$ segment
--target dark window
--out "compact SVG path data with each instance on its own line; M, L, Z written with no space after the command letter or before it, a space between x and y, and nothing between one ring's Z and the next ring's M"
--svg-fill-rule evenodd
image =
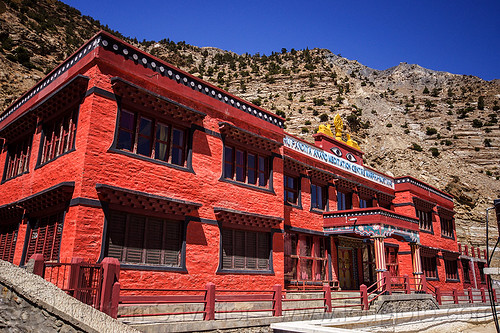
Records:
M29 159L31 148L31 135L29 137L19 142L13 144L9 144L8 149L8 158L6 164L6 168L4 178L6 180L27 172L29 168Z
M72 111L72 112L45 125L44 126L44 138L42 144L42 151L40 164L46 163L71 150L74 148L76 129L77 111Z
M458 269L457 260L448 260L444 259L445 268L446 276L446 280L458 280Z
M314 184L311 184L311 207L314 208L321 210L325 210L327 205L327 200L328 196L327 195L328 191L327 190L327 186L323 186Z
M352 209L352 194L351 192L347 193L348 192L337 191L337 210L347 210Z
M441 232L442 236L453 238L454 236L453 226L453 222L452 218L449 218L441 216L440 215Z
M30 222L32 226L29 236L28 241L27 255L25 259L26 261L30 259L33 254L43 254L45 261L58 261L59 259L60 245L62 236L63 224L63 218L64 214L62 212L32 220Z
M359 207L362 208L368 208L373 207L373 199L365 199L361 198L360 201Z
M465 259L463 259L461 260L463 273L464 278L463 279L464 283L470 283L470 261Z
M116 148L129 151L136 154L159 160L176 165L184 166L186 161L187 144L186 135L186 130L182 127L155 120L138 113L121 110L118 125L118 131L116 144Z
M182 237L182 223L179 221L156 218L113 211L108 222L108 240L107 255L127 264L158 265L173 267L181 267Z
M427 278L431 278L436 279L438 278L437 273L437 264L436 257L434 256L421 256L422 264L422 268L424 273Z
M222 228L222 269L243 270L257 270L270 271L270 264L269 260L270 256L270 234L266 232L257 232L233 229Z
M259 186L264 187L268 187L269 163L269 158L258 154L230 146L225 146L224 151L224 178Z
M285 236L285 277L287 281L293 280L306 281L324 281L328 280L327 265L327 239L322 237L318 237L307 235L287 234Z
M298 204L299 186L299 178L297 177L293 177L285 174L284 179L284 191L285 201L292 204Z
M13 261L16 243L18 231L18 225L10 225L6 226L0 227L0 259L6 261L13 263Z
M426 211L416 208L416 213L417 217L419 220L419 225L421 230L429 231L431 232L433 231L432 220L432 212L430 211Z
M485 263L481 262L478 262L478 268L480 275L480 280L481 284L485 284L486 282L486 277L484 273L484 271Z

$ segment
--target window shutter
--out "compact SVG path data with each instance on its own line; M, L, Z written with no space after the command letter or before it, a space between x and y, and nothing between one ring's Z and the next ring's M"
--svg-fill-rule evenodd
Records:
M6 261L11 262L12 264L13 261L15 246L17 238L17 230L13 230L15 231L0 234L0 259Z
M229 269L233 268L233 258L234 254L233 249L233 231L230 229L222 229L222 268L225 269Z
M246 267L244 268L251 269L257 269L257 233L253 232L247 232L246 239L246 254L247 260Z
M257 233L258 235L258 269L265 270L269 269L269 258L270 254L269 243L269 234L267 233Z
M48 260L44 252L44 246L46 238L47 231L47 227L46 225L42 227L37 228L39 229L38 230L36 242L35 251L34 253L39 253L44 255L44 259L47 260Z
M234 269L244 269L245 267L245 232L240 230L234 230Z
M52 250L55 242L56 232L55 233L56 225L54 224L50 224L44 227L46 231L45 234L45 240L43 245L44 249L43 251L44 257L45 259L50 261L54 260Z
M125 235L126 215L117 212L113 212L110 217L110 220L108 224L108 256L115 258L122 262L123 256Z
M174 221L165 221L166 241L164 247L164 264L170 266L179 266L180 262L181 246L181 223Z
M139 263L143 262L144 235L145 221L145 217L135 216L130 216L127 230L126 239L126 250L125 261L132 263Z
M163 228L163 221L159 219L150 218L147 224L145 248L146 248L146 254L145 263L158 265L162 263L162 257L161 259L162 251L163 237L164 233Z

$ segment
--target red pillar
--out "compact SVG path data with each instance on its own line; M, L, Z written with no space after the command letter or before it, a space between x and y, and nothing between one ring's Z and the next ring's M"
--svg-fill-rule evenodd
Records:
M369 309L368 298L367 286L364 284L363 283L360 287L360 291L362 303L362 306L363 310L367 310Z
M119 281L120 265L118 259L114 258L104 258L102 262L103 275L103 279L101 293L101 299L100 310L106 314L111 315L112 311L112 306L113 302L112 298L113 294L113 287L115 283Z
M282 286L278 284L273 286L274 295L273 298L273 316L282 316Z
M470 287L469 286L468 291L469 301L470 303L474 303L472 288Z
M215 318L215 284L210 282L206 284L206 290L205 309L204 320L214 320Z
M389 271L385 271L384 273L384 277L385 277L384 281L386 288L385 288L388 294L391 295L392 293L392 288L390 272Z
M33 273L34 274L41 276L43 279L44 275L44 258L42 254L33 254L30 259L30 260L33 259L34 260Z
M459 302L457 290L458 289L454 288L452 289L454 304L459 304Z
M482 288L484 287L480 288L481 294L481 299L483 303L486 303L486 296L484 288Z
M331 290L329 285L324 285L323 288L325 300L326 312L332 312L332 303L331 294Z
M440 287L436 286L435 288L436 294L436 300L440 306L441 304L442 306L442 296Z
M121 286L119 282L117 282L113 285L112 294L112 302L110 314L111 317L116 319L117 317L119 303L120 295L120 290Z
M74 297L80 300L80 289L79 291L80 283L80 279L81 263L83 262L83 258L76 257L72 258L71 263L69 274L69 283L68 288L69 286L70 291Z

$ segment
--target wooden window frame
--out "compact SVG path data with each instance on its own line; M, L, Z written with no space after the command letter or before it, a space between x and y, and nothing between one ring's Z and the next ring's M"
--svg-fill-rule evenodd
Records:
M223 169L223 179L266 189L270 189L270 175L271 159L269 155L258 151L246 149L232 143L224 144ZM253 167L249 166L248 154L254 156L255 163ZM255 183L252 183L249 174L253 169ZM242 161L238 163L238 154L242 155ZM241 170L241 180L238 176L238 170Z
M301 177L288 174L284 173L284 199L285 203L291 205L296 206L300 206L300 187ZM288 179L293 179L294 185L293 187L288 186ZM294 200L289 200L289 194L291 194L293 199Z
M416 215L416 216L419 220L419 226L420 230L426 232L433 233L433 214L432 210L428 210L422 209L418 207L415 207Z
M145 112L135 111L134 108L124 107L120 108L115 134L115 141L112 147L119 151L125 151L135 155L177 167L183 168L187 168L189 163L188 154L189 156L189 131L187 127L176 122L152 116ZM139 141L144 138L150 140L148 154L142 154L138 151ZM140 132L141 119L152 121L149 136ZM129 114L133 116L133 123L132 130L122 126L122 118L124 114ZM131 136L131 147L122 147L119 140L121 133L126 133ZM157 144L161 144L166 145L166 158L164 159L156 153ZM157 132L160 125L167 129L167 140L158 137ZM182 145L174 144L174 133L177 131L182 134ZM174 162L174 150L181 150L181 158L180 162Z
M8 145L7 152L7 156L5 164L4 173L2 178L2 182L15 178L21 175L29 172L29 164L32 147L32 143L33 135L29 135L29 136L25 138L14 143Z
M18 234L18 229L19 225L17 224L14 226L8 226L0 227L0 259L8 262L13 263L13 261Z
M478 263L478 269L480 277L480 282L481 284L485 284L486 282L486 276L484 272L484 267L487 265L483 262L479 262L478 260L477 265Z
M311 182L311 209L313 209L323 211L327 211L328 209L328 185L316 183L317 182ZM321 201L322 202L318 203L317 197L318 199L318 192L321 196Z
M184 235L185 231L184 221L168 218L130 213L125 211L115 210L111 210L108 215L106 241L106 256L117 258L121 263L123 267L165 270L175 270L173 271L185 270L185 239ZM154 242L154 237L160 235L156 240L161 242L160 249L151 249L146 247ZM118 237L122 236L122 245L112 243L112 237ZM154 232L153 224L161 224L161 233ZM140 247L129 246L135 242L140 243ZM170 246L176 247L175 251L168 252ZM137 256L140 260L128 260ZM137 239L133 239L131 235L137 236ZM173 232L171 232L173 228L178 228ZM134 233L133 228L138 228ZM159 259L153 260L154 256ZM174 237L176 232L178 237ZM176 259L172 260L175 255ZM120 223L124 225L117 225Z
M359 204L359 208L373 208L374 206L374 198L360 197Z
M461 259L462 268L463 276L463 282L466 283L471 283L470 274L471 269L470 265L471 261L467 259Z
M71 111L67 112L63 115L47 122L43 127L43 136L40 145L39 160L37 164L38 167L50 162L65 154L70 152L75 149L78 113L79 113L77 108L71 108Z
M440 217L441 232L441 236L445 237L446 238L454 239L454 227L453 218L439 215L439 219Z
M459 281L458 265L458 261L455 259L450 260L448 259L442 259L444 260L445 272L446 281Z
M422 265L422 269L424 274L427 279L434 280L439 280L439 278L437 268L437 256L426 256L422 255L421 257Z
M353 202L352 197L353 193L352 191L350 192L341 190L337 190L337 209L338 211L345 210L349 210L353 209Z
M258 231L234 228L221 227L220 232L221 241L220 258L220 267L219 272L242 273L272 273L272 234L267 231ZM252 239L255 235L255 249L251 244ZM238 236L244 239L237 239ZM254 252L252 257L252 250Z
M25 241L27 244L26 250L25 263L35 253L42 253L45 261L59 262L59 256L61 245L65 212L57 212L30 220L30 227Z
M285 239L286 242L295 240L295 247L291 246L288 248L292 251L289 254L287 244L285 244L285 262L288 261L291 263L292 272L285 272L286 276L288 273L288 280L301 281L307 281L324 282L329 281L328 260L328 238L305 234L291 233L287 233ZM307 262L312 262L311 267L311 276L307 279L302 278L302 273L308 274L303 271L303 264ZM302 245L309 240L311 244L309 251L302 251ZM323 271L323 278L317 278L318 274L322 274Z

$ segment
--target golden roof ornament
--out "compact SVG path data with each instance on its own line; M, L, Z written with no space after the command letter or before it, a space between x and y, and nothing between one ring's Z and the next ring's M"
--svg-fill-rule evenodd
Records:
M335 135L335 139L342 141L342 137L343 123L342 119L340 116L340 114L337 114L334 118Z
M321 126L320 124L317 132L320 133L322 133L329 136L333 137L333 134L331 130L331 126L332 125L328 124L326 126L321 124Z
M343 121L339 114L337 114L334 118L334 125L335 135L335 139L339 141L344 142L348 145L354 148L359 150L360 148L357 142L352 139L349 133L346 133L347 139L347 141L342 140L343 125ZM317 133L322 133L331 137L334 137L334 136L331 129L331 125L329 124L326 125L320 124Z

